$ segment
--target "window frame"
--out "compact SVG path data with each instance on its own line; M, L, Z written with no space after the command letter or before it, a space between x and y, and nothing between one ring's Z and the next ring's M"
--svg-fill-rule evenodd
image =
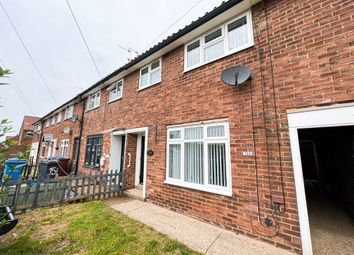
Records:
M122 98L123 96L124 80L122 79L119 80L113 83L107 88L108 94L108 103L110 103L118 100ZM110 99L110 95L113 90L117 90L118 86L118 85L121 81L122 85L121 86L121 95L112 99Z
M198 37L190 41L184 45L184 73L194 69L210 63L230 55L248 48L254 45L253 25L252 20L252 14L250 9L246 11L225 22L202 34ZM248 30L248 42L240 47L230 50L229 49L229 42L228 25L244 17L246 17ZM206 47L208 47L217 42L219 40L224 40L224 54L221 56L211 60L205 61L204 51ZM187 58L187 47L199 40L200 45L199 48L199 60L198 64L188 67ZM218 30L220 27L222 30L222 36L207 43L205 43L204 37Z
M60 123L62 120L62 112L58 112L60 113L57 113L56 118L56 123Z
M65 139L61 140L61 142L59 156L64 158L68 158L69 154L69 139ZM67 155L65 157L63 154L63 148L65 148L65 146L67 150L66 151Z
M64 119L65 120L72 118L74 110L74 105L72 105L68 106L65 110ZM69 110L70 109L72 110Z
M87 99L85 108L86 110L86 112L93 110L100 107L101 97L101 92L100 90L96 92L95 92L90 95L89 96ZM90 100L95 96L94 106L93 107L89 107L90 105ZM97 94L99 94L99 98L98 103L99 104L95 105L96 104Z
M48 128L50 125L50 119L49 118L45 120L45 126L44 124L45 128Z
M177 186L223 195L228 196L232 196L232 184L231 163L230 146L229 123L226 121L215 121L211 122L188 124L179 126L167 127L166 156L166 175L164 183ZM198 184L184 181L184 159L185 143L190 142L203 142L203 184ZM219 144L225 144L225 155L226 177L226 187L209 184L208 177L209 179L208 158L208 144ZM181 146L180 179L169 177L169 146L174 144L178 144ZM197 128L202 126L203 130L203 139L185 139L184 137L186 128ZM212 127L214 126L224 126L225 134L221 137L207 137L207 131L208 127ZM175 139L170 139L170 131L180 130L181 134L181 138Z
M57 123L56 120L56 115L55 115L51 117L51 124L52 126L56 124Z
M92 136L87 136L86 141L85 155L84 162L84 166L88 168L99 169L100 167L100 162L98 162L98 165L93 165L91 164L92 152L92 148L90 148L89 163L88 165L87 162L87 155L88 149L89 139L101 139L100 148L100 160L102 157L103 137L103 135L90 135ZM95 146L95 157L94 161L97 159L97 145L93 145L91 142L90 146Z
M161 57L152 61L147 65L146 65L139 69L139 86L138 91L148 88L159 83L161 83L162 79L162 59ZM160 77L159 81L152 83L151 82L151 74L152 72L151 67L154 62L159 61L159 66L158 68L160 73ZM146 86L142 87L141 82L141 77L142 77L141 73L143 69L145 69L148 68L148 81ZM156 70L152 71L155 72L155 71Z

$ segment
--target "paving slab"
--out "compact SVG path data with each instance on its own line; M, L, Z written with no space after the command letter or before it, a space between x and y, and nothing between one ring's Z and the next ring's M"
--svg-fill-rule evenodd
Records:
M178 240L194 250L209 255L294 255L294 253L278 248L270 244L233 232L221 228L186 216L155 205L137 200L131 199L126 199L121 202L111 205L111 207L124 214L149 226L162 233L167 234L170 238Z

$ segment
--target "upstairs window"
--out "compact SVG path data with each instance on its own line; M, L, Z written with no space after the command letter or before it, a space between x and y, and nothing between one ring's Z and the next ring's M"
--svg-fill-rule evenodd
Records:
M54 125L56 122L56 116L53 116L51 119L51 125Z
M107 90L109 91L108 100L110 102L117 100L121 98L122 98L123 90L123 80L120 80L109 86Z
M45 122L45 127L49 127L50 125L50 119L47 119Z
M215 122L215 123L178 127L168 128L167 147L167 165L166 182L170 184L226 195L231 195L231 176L229 148L228 122Z
M85 166L97 168L100 166L100 162L102 146L102 136L92 136L87 138L86 148L85 161Z
M148 65L140 69L139 89L143 89L158 83L161 82L161 59L159 59L152 62Z
M37 124L35 127L35 133L40 134L42 126L40 125L42 124Z
M185 45L185 71L189 70L231 54L242 50L253 45L253 32L252 27L251 12L247 11L230 21L212 30L193 41Z
M68 119L72 118L74 109L74 106L72 105L70 106L68 106L65 111L65 115L64 118L65 120Z
M62 113L60 112L58 113L56 119L57 117L57 123L60 123L62 118Z
M99 91L89 96L87 101L86 110L91 110L96 108L100 106L100 98L101 92Z

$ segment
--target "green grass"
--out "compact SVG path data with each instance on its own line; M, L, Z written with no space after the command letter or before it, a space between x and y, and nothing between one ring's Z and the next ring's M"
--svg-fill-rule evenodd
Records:
M69 205L51 209L42 209L19 216L19 224L14 230L7 234L0 237L0 254L17 254L117 254L155 255L160 254L180 254L184 255L193 254L198 254L177 241L173 240L149 227L126 216L112 209L102 202L86 202L88 203Z

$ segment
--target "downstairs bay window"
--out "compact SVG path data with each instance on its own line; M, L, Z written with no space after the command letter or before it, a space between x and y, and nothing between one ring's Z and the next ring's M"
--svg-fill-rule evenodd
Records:
M170 184L200 190L225 195L231 196L232 192L231 187L231 178L228 125L228 122L215 122L211 123L168 128L167 147L167 164L166 183Z

